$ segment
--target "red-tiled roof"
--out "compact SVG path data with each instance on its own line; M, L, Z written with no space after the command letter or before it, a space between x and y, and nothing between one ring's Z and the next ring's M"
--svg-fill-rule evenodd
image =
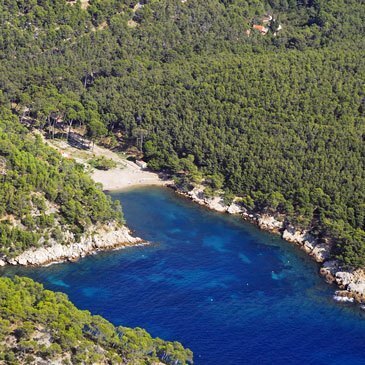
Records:
M253 25L253 28L262 32L265 31L265 27L261 25Z

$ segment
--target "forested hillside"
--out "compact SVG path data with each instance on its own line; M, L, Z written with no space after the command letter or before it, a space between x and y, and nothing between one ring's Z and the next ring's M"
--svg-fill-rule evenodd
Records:
M27 249L47 245L50 238L62 244L68 240L65 234L73 234L77 240L85 231L95 225L100 225L112 222L122 223L122 216L120 206L116 203L112 203L110 197L106 196L84 171L83 166L77 164L72 160L62 158L59 153L44 144L40 135L31 135L27 129L19 123L18 118L2 108L0 118L0 252L2 256L12 257Z
M151 167L158 170L166 169L179 176L180 180L198 181L205 175L214 189L223 187L229 196L238 195L251 209L277 211L296 224L335 238L337 242L333 254L345 262L356 266L365 264L365 156L364 33L365 6L362 1L350 0L263 0L247 1L191 0L112 1L66 2L62 0L48 1L4 1L1 13L3 24L0 34L0 85L2 102L12 106L15 113L29 121L36 127L51 132L58 119L69 125L83 125L92 139L108 134L123 133L121 143L133 143L142 149Z
M68 299L65 294L52 292L28 278L16 277L12 280L7 278L0 278L0 362L7 364L129 364L157 364L161 361L166 364L185 364L192 363L192 355L190 350L186 350L177 342L167 342L160 339L154 339L145 331L139 328L133 329L119 326L115 327L100 316L93 316L87 311L78 310Z

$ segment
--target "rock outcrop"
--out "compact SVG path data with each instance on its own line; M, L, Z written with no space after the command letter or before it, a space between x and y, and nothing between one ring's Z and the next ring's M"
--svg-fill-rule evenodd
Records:
M341 290L336 292L334 299L339 301L338 297L345 298L349 301L354 301L358 303L365 303L365 272L363 269L349 270L344 270L339 266L334 274L335 280L337 284ZM345 301L346 299L341 299L341 301Z
M90 254L100 251L108 250L141 244L145 244L141 238L133 237L127 227L117 227L112 225L110 226L101 228L93 232L89 232L82 237L79 242L74 242L67 244L61 244L54 241L48 246L28 250L16 257L11 259L3 258L1 265L8 263L12 265L31 265L36 266L49 264L68 260L73 261Z
M281 232L280 231L283 227L283 222L278 220L274 217L267 214L263 214L263 215L257 217L257 223L258 225L261 229L277 233Z
M195 202L208 208L220 212L226 212L230 214L244 214L248 212L236 199L229 205L226 204L221 196L207 197L204 193L204 186L198 186L188 192L183 192L178 189L176 191L180 194L185 196L189 198Z
M345 272L339 271L335 273L335 280L336 282L340 288L341 289L345 289L349 284L353 282L354 278L354 275L350 272Z
M341 302L352 302L365 303L365 271L361 269L342 268L338 261L334 260L331 261L326 261L322 266L320 270L321 275L325 277L327 282L337 284L340 290L336 291L334 297L335 300Z
M200 186L194 188L194 189L183 195L185 195L195 202L201 205L207 206L210 209L220 212L225 212L228 210L229 206L226 205L223 200L220 196L210 197L206 197L204 194L204 187Z
M329 259L331 246L329 242L326 241L322 242L318 242L317 238L312 235L306 230L296 230L294 226L289 226L284 230L282 234L282 238L288 241L299 245L301 249L314 258L315 261L321 263Z
M334 299L339 302L351 302L365 303L365 270L359 269L355 270L347 268L342 268L337 260L330 260L330 253L332 244L330 239L326 238L320 240L305 230L298 229L291 225L286 225L284 216L276 215L253 213L248 212L246 208L238 202L238 198L234 199L231 205L225 205L223 200L220 196L212 198L204 196L204 186L198 186L187 193L182 192L177 189L178 193L188 197L199 204L220 212L225 212L232 214L241 215L243 219L255 224L264 230L281 235L281 237L287 241L295 244L304 251L316 261L321 264L320 273L329 284L336 283L340 290L335 291Z
M243 214L247 213L247 211L243 206L238 203L234 201L233 201L229 207L228 206L227 213L232 214Z

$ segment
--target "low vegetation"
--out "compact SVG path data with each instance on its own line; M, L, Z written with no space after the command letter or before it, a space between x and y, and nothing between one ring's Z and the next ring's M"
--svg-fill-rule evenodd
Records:
M106 156L97 156L87 161L93 167L100 170L108 170L117 167L117 163L113 160L105 157Z

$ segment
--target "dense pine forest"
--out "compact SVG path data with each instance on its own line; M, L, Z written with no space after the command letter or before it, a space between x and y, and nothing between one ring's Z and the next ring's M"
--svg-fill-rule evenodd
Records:
M31 120L33 127L51 130L59 120L70 126L80 125L86 127L88 137L94 140L106 135L119 136L118 140L112 138L113 146L131 143L142 149L150 167L178 175L180 180L199 181L204 175L214 188L224 188L228 197L238 194L251 209L276 211L284 214L296 224L336 238L333 254L349 265L365 265L365 183L364 157L365 153L364 32L365 5L362 1L348 0L270 0L242 1L197 0L113 1L5 1L1 10L2 28L0 36L0 83L2 104L8 105L22 119Z
M61 119L65 124L86 126L88 137L94 140L106 135L122 134L122 139L114 142L113 146L126 142L133 143L142 150L151 167L157 170L167 170L180 176L180 180L198 181L204 176L209 177L213 188L223 187L229 196L238 195L253 209L278 211L297 224L337 238L333 254L348 264L365 265L365 186L364 157L365 153L364 28L365 4L356 0L308 1L280 0L275 1L209 0L203 2L195 0L127 1L5 1L1 8L2 30L0 36L0 83L2 103L9 105L20 118L32 120L32 126L42 129L52 128Z
M110 147L121 149L134 146L154 170L170 172L183 187L205 180L211 191L223 189L227 200L238 195L246 207L254 211L280 213L295 225L334 239L333 256L352 266L365 266L365 39L364 34L365 4L363 0L137 0L4 0L0 5L0 253L11 257L28 248L47 243L49 239L60 240L65 227L77 237L81 235L92 225L123 220L120 207L113 204L91 180L80 165L59 155L44 144L42 136L67 138L72 127L81 127L91 141L102 141L106 135ZM142 330L114 327L104 320L74 308L64 295L51 293L29 279L1 279L0 322L0 360L9 364L59 358L72 363L114 363L153 364L157 358L167 364L183 364L191 362L191 353L177 344L154 340Z
M16 277L12 280L8 278L0 278L1 305L0 310L0 362L7 364L150 364L159 364L161 359L165 364L187 364L192 362L192 355L190 351L185 349L177 342L167 342L158 338L154 339L147 332L140 328L132 329L120 326L115 327L100 316L93 316L87 311L78 310L68 299L65 294L52 292L28 278Z
M96 138L116 130L124 132L125 139L143 140L142 147L151 167L178 172L182 170L199 180L199 173L213 176L213 181L222 181L226 191L240 195L255 208L280 210L305 226L315 221L316 227L329 232L339 240L335 254L349 264L364 265L364 193L364 114L365 102L363 86L364 66L364 3L357 1L204 1L153 1L140 3L116 1L97 1L69 3L58 0L51 2L5 1L1 14L3 23L0 42L2 103L11 105L19 115L27 113L41 129L54 124L59 117L71 124L85 124L90 138ZM265 36L252 27L263 22L265 15L270 13L273 17Z
M82 166L69 159L62 158L59 153L44 144L40 135L31 135L27 129L9 111L3 110L1 114L0 131L0 252L2 256L13 257L27 249L47 244L51 239L63 243L67 241L65 234L73 234L76 240L92 226L115 222L120 225L124 222L120 207L117 203L112 203L110 197L106 196L84 171Z

